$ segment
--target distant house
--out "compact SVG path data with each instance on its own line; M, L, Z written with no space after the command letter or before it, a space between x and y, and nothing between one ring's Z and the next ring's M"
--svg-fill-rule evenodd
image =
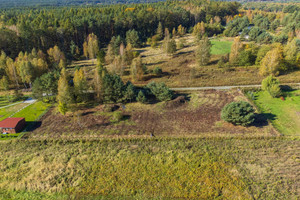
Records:
M5 134L8 133L17 133L24 129L26 122L25 123L25 118L7 118L0 122L0 128L1 132Z

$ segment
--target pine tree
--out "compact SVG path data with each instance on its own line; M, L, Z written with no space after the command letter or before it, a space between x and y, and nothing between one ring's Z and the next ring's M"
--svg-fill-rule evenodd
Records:
M97 55L99 51L99 41L97 37L94 33L90 34L89 34L86 41L83 44L83 53L86 58L92 59L96 58Z
M83 54L86 59L88 59L89 56L88 51L88 44L86 40L83 44Z
M156 31L157 39L160 40L163 38L163 27L161 22L159 22L158 27Z
M184 35L186 31L184 27L181 25L179 25L177 29L177 31L179 35L179 36L183 36Z
M196 38L197 40L201 40L204 35L205 35L205 30L206 32L205 27L205 25L203 21L201 23L197 23L194 27L193 30L193 34Z
M296 64L297 56L298 52L299 54L300 49L300 45L297 44L297 40L295 37L294 39L288 42L284 49L284 54L286 59L290 64L294 65Z
M109 43L108 48L105 58L106 62L110 64L111 63L113 62L115 55L114 57L114 53L111 43L110 45Z
M123 82L119 75L115 75L117 74L112 75L107 73L103 78L102 90L103 94L103 100L106 102L115 102L113 103L119 102L123 102L124 92L125 87Z
M99 44L98 44L99 42L97 37L93 32L91 35L90 33L87 39L88 47L88 54L90 59L92 59L96 58L97 54L99 50Z
M133 55L134 51L132 49L131 43L130 45L129 43L126 47L124 55L122 57L122 63L125 65L131 65L132 63L133 58L134 60L134 53Z
M162 46L164 52L168 53L168 49L170 41L170 36L169 31L166 27L165 31L165 35Z
M124 96L126 101L133 102L131 101L135 100L136 95L135 90L135 89L134 85L130 82L129 81L126 85L126 90Z
M126 42L127 44L131 44L132 46L132 47L136 48L140 46L139 41L140 43L140 41L139 37L138 32L133 29L134 30L130 30L126 32Z
M144 73L142 60L140 56L136 58L135 58L132 63L131 69L132 81L141 81L143 78Z
M94 71L94 76L93 81L94 89L97 101L101 101L103 96L102 91L103 78L107 73L106 69L101 65L100 65L96 67Z
M122 59L123 58L119 55L117 56L115 56L115 58L113 62L113 71L114 73L119 75L122 76L124 71L124 68L122 64L123 64Z
M51 62L56 64L58 65L61 59L62 60L66 61L66 59L64 53L60 50L58 46L55 45L54 47L49 49L47 52L50 58L50 60Z
M173 55L176 51L176 43L174 39L170 40L167 44L167 53Z
M66 65L65 60L61 59L58 66L60 70L61 69L62 69L66 67Z
M175 38L177 34L175 27L174 27L172 31L172 38Z
M141 90L140 90L137 97L137 101L144 104L147 102L147 99L143 91Z
M105 64L105 55L106 57L105 51L101 49L98 53L97 55L97 59L98 65L102 65Z
M59 103L60 106L66 110L70 108L70 104L73 103L73 95L70 87L68 81L68 76L65 68L64 67L61 71L61 74L58 83L58 92L57 99ZM65 113L64 111L63 115Z
M58 110L61 114L65 115L68 110L68 107L66 103L61 103L63 102L59 101Z
M7 91L9 88L9 82L7 76L3 76L0 81L0 86L1 90Z
M74 89L77 102L83 102L87 100L86 96L87 86L87 82L84 73L83 68L79 68L81 69L75 71L73 81L74 85Z
M200 40L198 46L196 50L196 58L200 66L202 66L207 65L210 60L211 55L210 50L211 52L211 43L207 37L204 37L204 39Z
M16 84L17 88L19 88L19 78L15 64L11 58L9 58L6 60L7 72L6 72L8 75L10 80Z

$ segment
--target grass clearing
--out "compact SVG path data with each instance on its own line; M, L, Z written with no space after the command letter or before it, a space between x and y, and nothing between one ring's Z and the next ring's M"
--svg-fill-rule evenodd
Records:
M287 96L284 101L279 98L272 98L266 91L262 91L255 93L257 97L255 103L260 109L264 113L269 117L273 124L279 131L285 135L292 136L300 136L300 90L294 90L296 91L286 92Z
M41 101L38 101L30 105L24 109L12 116L15 117L24 117L27 122L31 122L34 121L42 114L51 106L51 104L45 103Z
M233 43L232 41L226 41L215 39L211 40L210 40L212 45L211 52L211 54L216 55L221 55L226 54L231 52L231 47Z
M174 199L178 198L193 199L294 199L300 194L299 181L299 161L298 152L294 150L300 148L299 140L269 139L256 139L238 140L234 139L176 138L155 138L153 139L105 139L98 141L74 141L52 140L15 140L7 142L0 142L1 153L0 162L0 198L6 197L16 191L32 192L46 194L57 193L61 199L75 198L82 199L86 196L90 196L96 199L107 199L111 196L115 199L122 197L126 199Z

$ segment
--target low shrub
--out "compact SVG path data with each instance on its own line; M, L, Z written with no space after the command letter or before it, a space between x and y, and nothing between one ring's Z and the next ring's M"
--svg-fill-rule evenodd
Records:
M280 88L278 79L276 78L271 75L267 77L262 81L262 89L268 92L273 98L278 97L282 94L281 88Z
M141 90L140 90L136 99L137 99L138 102L143 103L147 103L147 99L143 91Z
M121 121L123 117L123 113L120 111L116 111L114 112L113 113L111 118L111 122L117 122Z
M153 71L154 74L158 76L162 75L162 69L160 67L156 67Z
M147 85L147 88L149 88L151 92L157 99L157 100L162 101L167 101L172 99L173 97L173 92L163 83L158 83L152 82Z

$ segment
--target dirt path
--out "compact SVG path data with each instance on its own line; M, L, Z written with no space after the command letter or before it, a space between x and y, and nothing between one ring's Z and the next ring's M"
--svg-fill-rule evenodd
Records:
M233 86L216 86L200 87L188 87L174 88L170 88L171 90L178 91L187 91L204 90L208 90L212 89L219 90L229 90L235 88L252 88L256 87L257 88L262 86L260 85L237 85ZM288 83L284 84L280 84L283 85L293 85L300 86L300 83Z

